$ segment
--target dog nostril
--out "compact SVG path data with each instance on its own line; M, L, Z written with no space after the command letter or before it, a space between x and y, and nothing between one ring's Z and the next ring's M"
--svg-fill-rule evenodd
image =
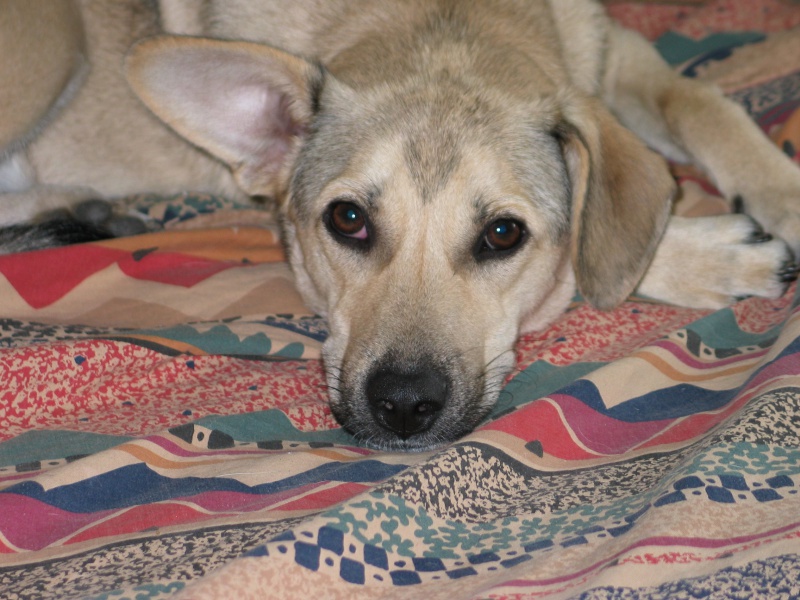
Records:
M431 403L423 402L412 408L414 411L421 414L432 411L438 410L436 406ZM390 412L395 411L395 406L393 402L387 401L383 403L383 407L385 411Z
M374 373L367 381L366 392L372 414L376 421L384 428L396 434L402 439L406 439L412 435L426 431L433 425L446 402L448 388L446 377L438 371L431 369L425 369L399 372L385 368Z

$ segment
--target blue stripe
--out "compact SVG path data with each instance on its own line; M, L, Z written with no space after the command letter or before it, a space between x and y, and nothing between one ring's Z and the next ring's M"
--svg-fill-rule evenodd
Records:
M71 484L45 491L40 484L34 481L23 482L0 491L0 503L4 494L12 493L26 496L70 512L85 513L142 505L214 491L225 491L261 495L276 493L313 483L331 481L361 483L372 483L382 481L404 470L404 465L388 465L372 459L350 464L340 463L327 464L279 481L252 486L246 485L234 479L188 477L177 479L162 476L151 470L145 463L127 466Z

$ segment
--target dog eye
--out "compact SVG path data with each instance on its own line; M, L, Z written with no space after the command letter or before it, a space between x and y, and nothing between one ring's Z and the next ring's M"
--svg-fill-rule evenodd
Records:
M329 229L331 231L341 239L361 244L367 242L369 238L368 224L366 216L360 207L354 203L347 201L336 201L331 204L328 209L325 216L325 222Z
M525 230L523 225L518 221L513 219L503 218L491 222L482 233L477 250L476 258L480 259L484 259L504 256L514 251L521 245L525 238Z

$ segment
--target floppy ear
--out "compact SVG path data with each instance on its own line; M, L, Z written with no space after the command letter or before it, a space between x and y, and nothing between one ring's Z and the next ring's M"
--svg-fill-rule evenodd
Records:
M621 125L599 101L587 99L583 109L566 115L568 120L557 127L557 134L562 141L572 187L572 260L579 290L590 303L601 309L612 308L624 300L639 283L649 265L666 226L676 186L663 158L647 148L641 140Z
M164 36L145 40L133 48L126 61L126 74L133 89L150 110L188 140L230 165L238 184L250 195L277 195L286 188L290 163L318 103L325 77L324 68L293 55L259 44Z

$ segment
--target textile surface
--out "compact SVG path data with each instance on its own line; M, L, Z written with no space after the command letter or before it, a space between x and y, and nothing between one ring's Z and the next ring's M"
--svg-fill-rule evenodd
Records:
M794 287L780 300L747 299L718 312L683 309L634 298L611 312L598 312L579 300L547 331L525 336L517 345L517 363L491 416L474 433L442 450L417 454L388 454L360 447L333 419L328 408L320 352L327 325L303 306L282 256L274 225L266 215L214 198L188 194L177 198L132 197L130 207L152 222L154 233L113 241L0 257L0 593L4 599L319 598L549 598L800 597L800 313ZM800 29L800 9L786 3L727 0L696 7L611 5L613 16L645 31L680 71L716 82L747 109L777 144L800 163ZM694 215L726 210L708 181L692 168L674 167L685 195L675 210Z

